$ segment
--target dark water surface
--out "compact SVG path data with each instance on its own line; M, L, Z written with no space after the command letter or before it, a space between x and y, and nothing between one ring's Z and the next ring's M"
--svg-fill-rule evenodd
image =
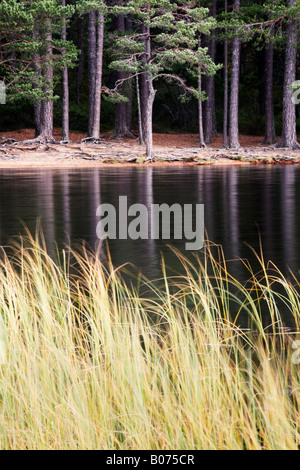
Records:
M226 259L247 258L254 262L254 257L247 244L258 250L260 233L266 261L271 258L286 274L288 266L298 275L300 267L300 219L299 215L300 199L300 168L292 166L245 167L230 166L226 167L127 168L79 169L0 170L0 244L9 244L10 237L23 231L21 219L33 233L39 217L48 245L56 242L61 246L70 239L74 241L84 239L93 247L97 245L96 227L99 220L96 216L96 210L100 203L117 204L119 195L128 196L128 204L142 203L149 207L154 203L205 204L205 227L210 240L223 246ZM109 242L113 263L119 265L129 261L141 268L145 275L153 279L160 275L161 251L165 254L167 264L175 266L174 257L165 246L166 242L159 240L118 240ZM243 279L241 263L231 262L232 272ZM175 241L173 245L183 250L185 242Z

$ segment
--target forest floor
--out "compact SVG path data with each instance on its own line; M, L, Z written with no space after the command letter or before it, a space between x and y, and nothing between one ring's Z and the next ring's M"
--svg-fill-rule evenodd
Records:
M54 136L58 143L53 144L23 143L34 137L34 131L29 129L1 133L0 140L0 167L12 168L25 166L34 167L83 167L115 165L120 166L132 166L136 165L161 166L231 165L270 164L300 164L300 150L292 151L262 145L263 137L240 135L241 149L226 149L222 147L222 135L214 139L212 144L204 149L199 148L199 140L196 134L153 134L154 150L154 163L146 158L144 145L140 146L138 140L130 139L116 140L110 139L110 133L103 133L100 141L96 143L82 141L87 135L78 133L70 133L71 142L67 144L60 144L60 131L56 128Z

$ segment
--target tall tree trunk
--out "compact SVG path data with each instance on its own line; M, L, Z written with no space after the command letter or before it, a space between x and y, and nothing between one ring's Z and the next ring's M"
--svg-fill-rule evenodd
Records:
M132 92L133 84L132 80L127 80L126 85L126 93L128 100L126 104L127 116L127 127L129 131L131 131L132 125ZM128 14L125 19L125 27L126 31L131 31L132 29L132 15Z
M227 148L228 144L228 89L228 41L229 40L225 39L224 44L224 101L223 130L223 147ZM224 10L226 14L228 11L228 4L227 0L225 0L225 3Z
M116 104L115 127L114 132L111 138L116 138L133 137L128 126L128 117L127 113L128 111L127 107L128 103L126 102L121 102ZM125 33L125 19L123 15L119 14L116 17L116 24L117 30L121 32L121 33ZM117 80L122 80L126 79L127 73L123 71L117 71ZM128 86L126 81L122 86L124 92L128 91Z
M148 79L148 88L149 92L148 97L146 109L146 153L147 157L153 159L153 135L152 131L153 111L153 105L155 97L156 91L153 86L153 82L152 79Z
M292 95L293 91L290 87L296 79L296 69L297 47L297 19L292 19L289 23L287 29L287 40L285 54L284 82L283 101L283 110L282 133L281 139L276 146L291 149L299 148L299 144L297 143L296 126L296 112L295 105L292 100ZM287 0L287 7L290 8L294 6L297 0Z
M145 71L141 75L141 112L142 116L143 136L146 141L147 137L147 105L149 93L150 93L149 86L147 79L147 75ZM145 53L142 59L143 69L147 63L150 58L150 28L143 23L142 26L142 33L144 36L145 49Z
M145 75L146 82L145 85L144 95L142 95L142 110L143 128L143 134L145 138L146 142L146 153L147 157L153 159L153 132L152 128L153 120L153 107L156 91L153 85L153 79L148 76L147 72L143 72L142 76ZM149 62L151 55L151 45L150 26L143 25L145 47L144 66ZM147 104L145 109L143 109L143 105ZM143 102L146 98L146 103Z
M205 122L204 131L206 145L212 143L212 138L217 135L216 127L215 110L215 76L210 76L206 78L206 86L205 90L207 95L207 99L205 105ZM212 60L215 61L215 57L216 43L215 38L209 38L208 41L208 52ZM212 0L212 5L210 9L210 15L216 18L216 0ZM211 32L214 34L214 31Z
M76 76L76 84L77 102L79 105L80 101L80 85L82 81L84 73L84 49L85 35L84 37L85 31L85 16L83 16L79 18L78 37L79 35L78 46L78 47L80 51L79 55L79 59Z
M63 90L62 99L62 141L69 142L69 87L68 72L68 68L64 67L63 71L62 86ZM67 35L66 22L64 22L62 30L62 40L65 41L67 40ZM65 7L66 5L66 0L62 0L62 6ZM65 48L64 51L65 54Z
M201 99L198 99L198 118L199 138L200 148L205 148L206 146L204 137L203 122L203 103ZM198 90L200 94L202 91L202 80L201 67L199 64L198 71ZM201 37L199 33L198 42L198 46L200 49L201 45Z
M232 51L232 65L231 84L230 107L229 142L229 148L240 148L239 139L239 88L240 66L241 41L237 36L233 40ZM234 0L234 8L237 12L240 6L240 0Z
M139 141L140 145L143 145L144 143L143 129L142 122L141 106L140 97L139 78L138 74L137 76L136 74L136 93L137 101L138 115L138 119L139 137Z
M92 130L94 115L95 86L96 68L96 49L97 45L96 30L96 11L89 12L88 21L88 74L88 83L89 95L88 100L89 104L88 117L88 137L92 137Z
M101 10L99 10L97 16L97 36L96 61L95 80L95 84L94 88L95 92L94 100L93 113L93 118L91 130L91 137L95 139L100 139L100 123L101 103L102 81L103 54L104 27L104 18L103 14Z
M45 38L46 50L48 61L44 65L42 69L42 73L44 82L43 91L48 98L41 101L41 106L40 135L39 134L38 139L44 142L54 142L53 131L53 103L52 99L53 95L53 75L52 52L52 27L51 20L47 18L46 22L47 28L47 32Z

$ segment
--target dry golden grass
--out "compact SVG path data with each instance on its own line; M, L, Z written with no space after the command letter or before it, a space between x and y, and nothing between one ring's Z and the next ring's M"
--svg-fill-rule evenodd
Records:
M204 263L191 263L179 255L186 274L179 279L164 279L164 290L144 281L144 289L148 289L150 295L144 296L124 282L119 272L111 267L105 270L98 257L85 249L72 254L72 268L67 254L63 253L56 262L49 256L43 244L28 236L14 245L14 254L4 256L0 264L0 327L2 363L0 367L0 448L6 449L297 449L299 442L300 366L292 362L291 338L280 332L281 321L277 306L275 283L280 283L284 292L282 296L299 326L299 293L279 272L269 277L262 262L262 275L259 279L252 274L252 286L247 288L231 277L222 258L215 261L208 250ZM247 314L254 333L242 331L229 313L234 300L241 314ZM271 336L267 334L260 317L260 306L263 301L267 304L273 327ZM240 293L235 299L232 291Z

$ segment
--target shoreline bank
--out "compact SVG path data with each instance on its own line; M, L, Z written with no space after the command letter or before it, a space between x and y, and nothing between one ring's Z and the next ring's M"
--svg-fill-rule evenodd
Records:
M134 167L164 167L164 168L204 166L228 166L287 165L300 165L300 152L296 155L285 154L286 152L279 154L268 154L262 155L254 152L246 157L240 152L235 156L228 152L225 154L219 155L216 151L210 150L210 155L203 155L203 151L199 150L196 155L191 155L189 149L182 149L180 153L183 156L172 155L172 149L165 147L163 156L161 152L154 156L154 161L149 160L141 150L137 156L133 149L121 155L117 155L113 151L109 156L107 153L103 156L100 149L93 148L85 146L80 152L73 151L69 148L67 152L61 148L53 150L36 151L28 150L24 150L20 152L16 149L5 150L7 153L0 152L0 168L45 168L49 167L62 168L72 168L113 167L119 168ZM205 153L208 152L206 148Z
M96 143L80 141L84 137L77 134L71 136L72 142L65 144L59 142L59 133L55 134L56 142L49 144L40 144L36 142L27 143L21 140L27 140L33 137L31 129L8 133L4 133L0 142L0 168L30 168L34 167L41 168L49 167L62 168L119 167L177 167L196 166L261 165L300 164L300 150L290 151L260 144L262 138L249 136L241 136L241 147L237 149L228 149L222 148L221 138L215 139L211 146L203 149L198 147L197 136L186 134L171 135L167 134L154 134L154 161L147 159L145 146L140 144L135 140L111 140L109 134Z

